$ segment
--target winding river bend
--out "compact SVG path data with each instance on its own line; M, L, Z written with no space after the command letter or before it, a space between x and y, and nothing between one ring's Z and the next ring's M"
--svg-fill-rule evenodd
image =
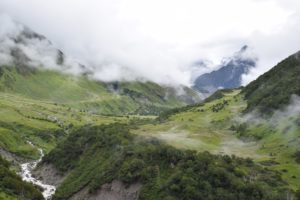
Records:
M21 170L20 174L23 180L27 182L30 182L42 188L43 190L42 194L46 200L50 200L52 196L55 192L56 188L55 186L46 184L39 180L33 177L32 172L32 170L34 170L39 162L41 162L42 158L43 158L44 154L42 149L38 148L38 150L40 154L40 158L37 160L21 164ZM33 146L32 142L28 141L29 144Z

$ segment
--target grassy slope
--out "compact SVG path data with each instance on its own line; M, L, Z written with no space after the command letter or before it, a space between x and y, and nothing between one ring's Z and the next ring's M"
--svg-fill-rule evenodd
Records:
M244 144L243 142L237 140L234 134L234 132L229 130L230 126L230 121L246 107L246 102L244 102L241 96L236 94L240 91L235 91L231 93L226 93L224 97L187 110L187 111L172 115L168 120L163 123L157 124L152 124L144 125L134 133L149 136L154 136L164 140L168 143L179 148L184 148L196 150L209 150L216 153L229 153L227 154L235 153L241 156L251 156L255 150L255 145ZM227 100L228 104L223 109L218 112L213 112L211 108L215 105L224 103L222 102Z
M290 187L295 190L300 187L300 166L295 160L293 156L295 152L300 150L300 128L299 124L300 118L299 113L296 113L279 116L277 112L273 112L277 109L282 109L289 104L292 94L300 95L300 65L299 52L289 57L248 85L247 87L243 88L241 94L232 93L223 95L219 92L214 96L219 98L208 100L205 104L178 110L182 112L170 112L162 118L170 116L166 122L155 125L145 125L135 132L136 134L149 136L154 136L168 142L170 144L179 148L187 148L201 151L208 150L214 153L218 153L222 152L242 156L249 156L262 163L268 167L282 172L282 176L290 183ZM217 110L219 104L225 100L230 102L216 113L212 111L213 104ZM239 115L246 114L245 108L252 119L243 124L246 117L239 119ZM248 111L257 111L261 114L265 117L259 117ZM246 143L236 139L236 136L247 141L255 141Z
M266 153L272 155L272 160L279 163L271 166L271 168L277 169L283 171L284 177L295 186L300 187L300 167L292 156L294 153L300 149L300 128L299 124L300 118L300 113L295 113L291 112L286 115L283 114L279 115L277 110L274 114L274 110L282 109L286 109L286 106L291 103L291 99L292 95L300 95L300 52L290 56L279 63L273 68L245 87L242 91L248 103L246 111L255 111L266 116L262 121L266 123L256 123L256 125L249 126L245 132L245 136L252 136L261 138L261 142L263 146L260 151L262 153Z
M15 154L24 158L37 158L38 152L25 141L29 140L40 146L47 152L54 147L57 141L60 137L64 137L67 130L73 127L77 127L87 124L102 124L127 120L125 117L117 117L101 116L97 114L115 115L133 114L140 113L145 114L161 112L163 110L184 105L184 102L175 98L175 92L169 88L162 87L154 83L130 82L116 83L106 84L90 80L83 76L79 77L63 74L53 71L45 71L22 67L5 67L1 66L0 72L0 147L5 150Z
M79 111L77 109L46 101L36 100L29 99L19 95L15 95L4 93L0 93L0 147L10 152L26 158L35 158L38 156L38 152L30 145L25 142L29 140L43 148L47 152L54 147L57 141L66 134L68 129L81 126L87 124L106 124L108 123L127 120L125 117L117 117L101 116L94 114Z
M160 86L154 83L148 82L133 82L115 83L107 84L90 80L83 76L77 77L52 71L47 71L27 69L23 69L21 73L19 67L0 67L0 90L10 93L23 95L26 97L38 100L45 100L62 104L66 104L79 109L87 110L94 113L118 115L127 114L156 114L167 109L185 105L187 102L178 98L175 91L169 88ZM188 93L197 99L197 95L188 90Z
M0 149L13 154L14 159L8 156L9 161L12 159L21 162L25 159L37 159L39 155L37 149L28 144L27 141L31 141L37 146L43 148L46 153L53 149L56 145L56 143L66 137L69 130L88 124L98 125L103 124L108 124L114 122L125 122L136 116L121 117L113 116L103 116L92 113L90 109L94 102L100 102L100 105L104 113L127 113L137 109L139 105L131 97L125 96L121 98L108 92L105 85L96 82L90 81L82 77L77 78L49 71L30 72L23 74L18 73L16 68L7 69L1 67L0 72L1 76L0 81ZM15 196L2 191L0 193L0 199L15 199ZM170 101L166 103L167 106L177 106L182 104ZM123 83L130 88L139 87L138 83L135 84ZM160 89L158 85L154 84L148 87L153 90ZM15 171L18 166L12 166L11 169ZM99 111L99 103L95 105ZM143 88L142 82L140 88Z
M235 120L242 112L246 108L247 104L239 90L236 90L232 92L224 93L223 97L208 102L202 105L191 107L183 112L176 113L163 122L144 125L132 132L136 134L148 137L155 137L167 142L169 144L178 148L195 150L200 151L209 151L217 154L221 153L232 154L243 157L250 157L259 162L268 160L272 160L278 162L278 164L272 164L268 167L282 172L284 179L289 182L291 188L296 189L300 186L300 165L295 162L292 156L295 151L300 149L299 135L300 131L299 127L290 129L283 134L283 129L287 126L287 121L282 121L274 127L274 123L267 123L267 121L262 121L262 124L248 124L244 136L236 129L232 129L232 125L238 127L242 122ZM220 106L225 101L229 102L224 107L217 112L213 112L212 108ZM257 135L260 136L260 140L253 140Z
M64 139L69 131L74 128L77 128L87 124L99 125L102 124L107 124L115 122L125 122L136 116L124 117L118 117L102 116L85 112L81 112L77 109L45 101L29 99L23 96L10 94L1 92L0 95L0 148L14 155L14 158L7 157L10 160L16 160L21 163L25 159L37 159L39 156L37 149L28 144L27 141L32 141L37 146L41 147L47 153L54 148L59 141ZM10 193L11 190L2 191L1 184L0 185L0 199L11 200L20 199L19 194ZM18 165L11 165L9 174L13 174L20 169ZM8 183L5 182L3 186L7 187ZM8 172L4 172L6 177ZM20 184L21 184L20 180L16 180ZM29 190L27 185L25 190ZM15 174L11 176L15 178ZM17 183L13 183L15 186Z
M294 156L293 156L295 152L300 150L300 126L295 124L294 120L298 119L299 121L300 116L290 116L284 119L277 120L274 116L267 120L263 119L258 119L262 122L251 122L247 123L246 129L240 133L245 137L251 137L258 138L259 144L258 154L263 155L261 154L269 155L269 160L273 161L266 165L271 169L275 169L282 172L284 179L291 183L291 188L296 189L300 187L300 164L296 162Z

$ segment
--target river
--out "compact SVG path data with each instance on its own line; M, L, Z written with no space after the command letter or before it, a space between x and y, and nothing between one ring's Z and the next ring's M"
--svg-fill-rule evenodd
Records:
M40 158L37 160L21 164L21 170L20 174L23 180L27 182L30 182L42 188L43 190L42 194L46 200L50 200L52 196L55 192L56 188L55 186L46 184L39 180L34 177L33 178L32 172L36 167L39 162L41 162L42 159L44 155L43 150L39 148L37 148L40 154ZM28 141L29 144L33 146L32 142Z

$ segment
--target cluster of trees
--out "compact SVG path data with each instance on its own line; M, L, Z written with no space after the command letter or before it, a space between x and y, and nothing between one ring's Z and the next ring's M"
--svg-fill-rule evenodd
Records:
M300 150L299 150L294 153L294 157L296 161L296 162L300 164Z
M267 170L255 164L249 159L244 159L232 156L221 156L213 155L207 152L199 153L192 151L179 150L165 144L155 139L140 139L129 133L133 125L115 124L110 125L94 126L87 126L77 130L74 132L54 150L47 155L43 162L51 163L63 173L69 172L69 175L58 189L53 199L66 199L85 187L88 187L91 193L95 192L105 183L109 183L115 180L120 180L128 185L138 182L144 184L140 193L140 199L244 199L281 199L281 195L285 195L285 183L281 180L280 175L276 172Z
M223 109L226 105L229 105L229 102L226 100L224 100L220 103L214 104L211 108L212 112L218 112Z
M19 199L30 200L40 200L44 199L40 191L31 184L26 182L22 181L21 177L16 174L9 169L10 165L10 163L5 160L0 156L0 190L8 195L15 197Z
M136 98L140 98L145 97L146 98L143 94L134 90L131 90L127 88L124 88L123 90L123 94L128 96L134 99Z
M230 130L235 131L239 137L247 137L247 131L248 127L247 123L240 123L242 124L233 125L235 124L231 125Z

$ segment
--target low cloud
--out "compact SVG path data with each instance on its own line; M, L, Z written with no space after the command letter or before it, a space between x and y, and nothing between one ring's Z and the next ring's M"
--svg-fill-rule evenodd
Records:
M296 129L300 130L300 97L296 95L292 95L291 98L290 104L281 109L275 111L271 117L265 118L267 117L262 117L260 113L256 111L255 110L250 113L244 115L236 120L240 123L246 123L254 125L265 124L263 125L268 125L273 128L280 131L280 132L285 133L289 131L293 131Z
M48 40L43 36L31 31L31 30L23 25L12 20L9 16L5 15L0 15L0 23L2 27L0 34L0 65L25 65L53 70L58 70L64 72L75 74L83 73L83 70L79 63L76 62L69 57L65 55L59 50Z

